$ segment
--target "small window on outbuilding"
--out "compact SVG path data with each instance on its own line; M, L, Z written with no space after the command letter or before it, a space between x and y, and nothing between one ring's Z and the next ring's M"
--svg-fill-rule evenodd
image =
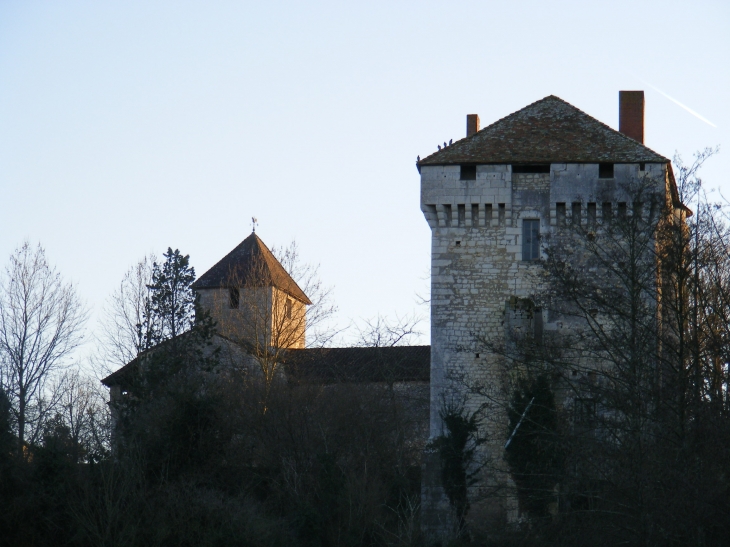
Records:
M523 237L522 252L522 261L529 261L538 260L540 257L539 234L540 222L538 219L525 219L523 222L522 239Z
M292 309L293 305L291 300L287 299L285 303L285 318L287 319L291 319L292 317Z
M599 179L610 179L614 178L614 163L599 163Z
M240 293L238 288L232 287L229 290L229 307L232 309L238 309L240 301Z
M476 165L461 165L460 168L461 168L460 175L460 180L476 180Z

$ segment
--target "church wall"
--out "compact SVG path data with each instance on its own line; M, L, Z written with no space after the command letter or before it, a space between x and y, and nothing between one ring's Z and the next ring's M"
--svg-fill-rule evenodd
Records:
M306 315L306 305L288 294L274 287L272 290L272 306L271 323L272 341L274 346L300 349L305 347Z
M208 310L215 321L219 333L234 340L259 340L263 343L286 347L303 348L306 323L306 307L303 303L274 287L261 287L259 288L238 288L238 308L232 308L229 288L202 289L198 290L201 306ZM287 300L291 303L291 314L287 316Z

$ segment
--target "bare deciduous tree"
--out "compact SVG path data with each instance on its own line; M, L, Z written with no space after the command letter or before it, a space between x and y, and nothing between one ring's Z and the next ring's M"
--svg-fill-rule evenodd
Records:
M322 347L331 343L333 338L342 331L331 323L338 309L333 300L333 287L324 285L320 277L319 266L304 262L301 257L297 241L292 241L288 247L273 247L271 251L284 268L309 298L312 304L308 306L306 314L306 347Z
M57 395L57 403L55 407L56 416L60 418L67 428L74 451L74 461L78 462L83 460L94 461L101 459L110 452L111 417L104 387L94 378L85 377L78 370L74 369L68 371L55 381L51 391Z
M98 351L94 359L95 366L104 375L130 362L143 350L143 339L146 333L140 333L138 326L144 324L144 317L149 297L149 286L152 282L153 264L158 260L154 253L142 258L125 273L117 288L108 299L104 307L98 337Z
M704 151L687 167L678 161L677 184L680 202L695 204L694 215L676 201L665 202L664 181L641 178L622 188L629 206L591 226L576 225L554 232L546 242L543 285L531 298L508 303L504 318L504 342L494 343L484 339L482 347L504 358L504 391L489 402L508 409L512 434L507 454L511 472L516 481L521 510L550 527L558 513L575 528L561 527L563 546L587 541L636 545L721 544L728 532L726 516L730 510L726 470L730 457L730 428L728 420L727 291L730 267L730 231L704 195L696 172L712 151ZM542 331L542 308L550 326Z
M422 320L414 314L402 317L396 316L395 320L390 320L386 317L378 315L376 319L365 319L362 326L356 325L357 335L355 345L362 347L371 347L378 348L391 347L410 344L414 337L419 337L421 333L418 329L418 325Z
M33 441L49 405L42 405L46 383L54 371L64 366L71 353L82 341L81 331L87 315L73 285L64 282L57 270L48 264L44 249L39 245L35 248L26 242L12 254L0 285L0 369L2 376L2 383L10 398L17 426L18 439L22 449L27 437ZM30 427L32 435L26 436Z

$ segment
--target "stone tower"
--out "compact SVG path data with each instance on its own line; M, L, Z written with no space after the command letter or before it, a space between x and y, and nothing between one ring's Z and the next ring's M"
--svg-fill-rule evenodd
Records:
M306 306L312 302L286 271L264 243L254 232L199 278L193 286L200 299L201 306L208 311L216 322L219 334L237 342L259 343L264 346L272 346L280 348L305 348Z
M667 183L662 190L671 195L674 182L669 161L643 145L644 112L643 91L620 92L620 133L555 96L546 97L480 130L478 115L467 115L467 136L418 162L421 179L421 209L432 231L431 292L431 390L430 431L431 439L443 433L439 414L445 399L467 395L468 386L477 383L488 390L498 388L498 356L477 350L476 337L483 334L496 341L505 337L508 312L522 299L528 299L535 293L544 237L566 225L600 222L603 214L626 207L627 196L621 194L621 182L645 176ZM422 517L426 530L438 534L444 525L445 498L439 484L438 460L426 453L422 497ZM507 424L505 409L489 407L487 421L489 441L485 448L496 462L502 460ZM515 503L507 496L485 511L506 520L515 519ZM539 310L526 328L545 330L560 328L558 320ZM488 400L470 396L472 409ZM510 482L508 473L490 480Z

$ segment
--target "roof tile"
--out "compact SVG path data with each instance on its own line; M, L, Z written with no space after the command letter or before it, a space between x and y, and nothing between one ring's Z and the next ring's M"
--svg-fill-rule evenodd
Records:
M311 304L310 300L279 262L259 237L253 232L228 254L199 278L193 285L193 289L204 289L228 287L232 278L240 280L242 284L251 283L251 277L264 277L256 283L271 284L289 295L306 304ZM261 272L255 272L260 264Z
M460 140L421 160L418 166L458 164L561 163L597 163L601 162L624 163L652 162L667 163L668 159L656 153L642 144L602 123L556 96L550 95L490 125L471 136Z

